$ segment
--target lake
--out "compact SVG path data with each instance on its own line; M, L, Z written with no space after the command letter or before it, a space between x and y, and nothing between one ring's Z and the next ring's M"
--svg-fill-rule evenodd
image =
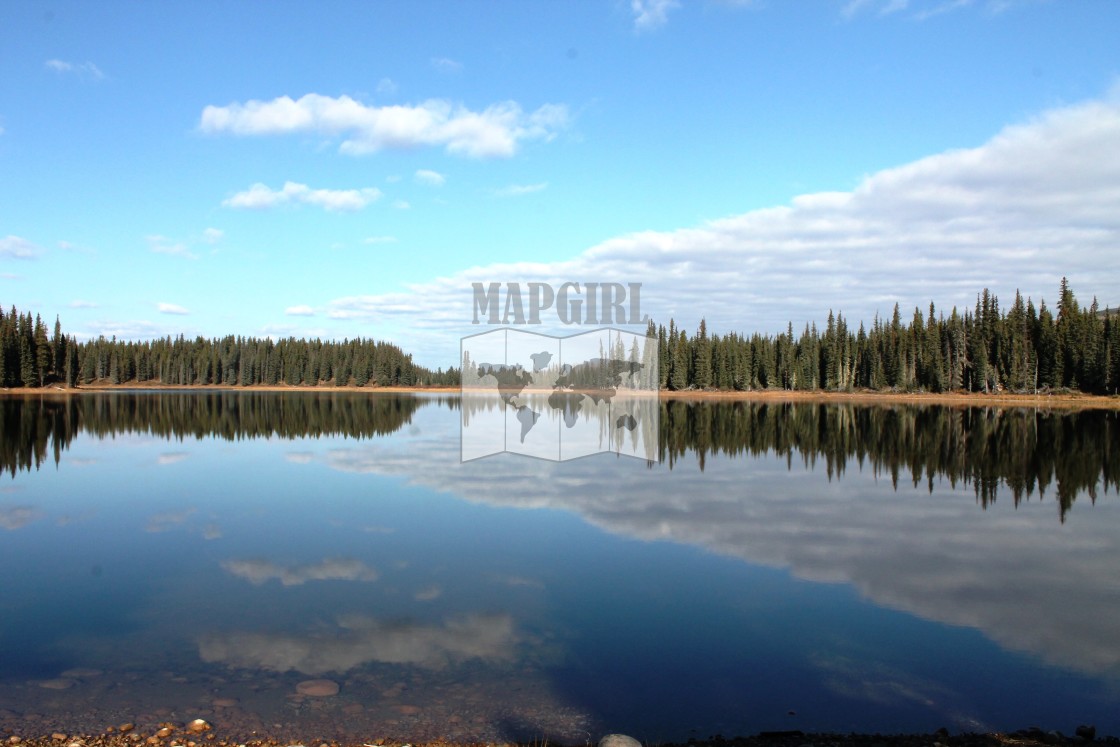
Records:
M889 732L1007 730L1036 725L1069 733L1081 722L1120 732L1120 412L798 403L660 403L655 460L603 453L559 463L505 453L463 463L459 433L475 406L455 396L215 392L104 392L66 398L0 397L0 733L97 732L128 721L150 731L159 722L206 718L221 737L275 736L286 740L538 740L582 744L615 730L651 743L776 730ZM302 696L298 684L321 678L340 685L333 697Z

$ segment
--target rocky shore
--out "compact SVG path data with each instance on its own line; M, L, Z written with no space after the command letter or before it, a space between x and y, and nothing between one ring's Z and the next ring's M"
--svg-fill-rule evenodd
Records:
M727 738L717 735L704 739L691 739L682 744L646 744L622 735L606 735L598 743L598 747L1009 747L1051 747L1069 745L1120 745L1120 737L1098 735L1092 726L1078 726L1073 735L1032 727L1010 733L969 733L951 734L944 729L928 734L906 734L806 733L799 731L761 732L752 736ZM225 738L204 720L197 719L183 724L164 723L155 729L139 729L130 723L107 727L101 734L70 734L58 731L41 735L5 735L0 747L464 747L486 744L491 747L545 747L564 743L542 738L531 742L461 743L439 740L421 743L410 743L373 737L363 741L352 742L280 739L264 736L243 740Z

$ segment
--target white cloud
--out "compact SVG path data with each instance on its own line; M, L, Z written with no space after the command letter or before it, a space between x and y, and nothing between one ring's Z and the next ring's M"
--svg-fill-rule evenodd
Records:
M1120 298L1120 272L1114 269L1120 230L1120 88L1110 98L1052 110L1025 123L1008 127L979 147L945 152L867 176L853 191L802 195L784 206L765 208L675 231L644 231L608 239L568 260L546 263L529 261L473 267L392 293L334 299L329 305L334 318L397 320L418 343L417 359L454 360L458 336L472 332L471 282L593 281L642 282L641 311L666 324L672 315L683 328L693 331L704 316L711 331L779 332L791 321L798 330L808 321L823 322L831 307L854 324L890 314L896 300L906 314L933 301L942 309L971 308L979 291L987 287L1009 303L1017 288L1037 302L1044 296L1053 306L1060 277L1068 276L1076 293L1087 302L1095 295L1111 306Z
M42 249L30 241L14 235L9 235L0 239L0 257L7 257L17 259L34 259L42 253Z
M185 244L159 235L151 235L146 237L151 252L165 255L182 257L182 258L194 260L198 258Z
M411 208L411 204L407 201L398 199L393 201L392 206L394 209L401 210L407 210Z
M634 27L636 31L641 32L655 29L667 23L669 11L679 7L677 0L631 0L630 6L634 19Z
M57 59L52 59L45 62L45 67L58 73L63 74L75 74L79 76L100 80L106 76L93 62L73 63Z
M433 170L421 169L415 172L414 179L417 183L429 186L441 186L445 184L446 180L445 176Z
M452 59L440 57L430 58L430 63L433 69L444 74L456 74L462 72L463 64Z
M166 466L179 463L189 458L190 454L187 452L165 452L157 456L157 465L162 466Z
M223 230L211 227L207 227L203 232L202 238L205 243L213 245L222 239L224 235L224 231Z
M286 308L284 314L290 316L313 316L315 313L314 309L310 306L306 305L294 305Z
M56 243L58 248L64 251L92 255L97 253L94 250L65 240L60 240Z
M909 0L850 0L841 9L841 15L845 18L850 19L865 12L874 13L878 18L899 14L911 20L922 21L955 11L970 8L979 9L991 16L998 15L1018 4L1021 4L1021 0L988 0L981 2L974 0L941 0L937 2L930 1L916 6ZM904 13L912 9L913 13Z
M286 567L264 560L231 560L222 563L223 568L233 575L246 580L255 585L262 585L272 580L279 580L283 586L298 586L313 581L337 580L371 582L377 580L378 573L361 561L349 559L326 559L316 563L298 566Z
M385 235L383 236L371 236L363 240L363 243L367 245L375 245L389 243L397 243L397 238L393 236Z
M68 304L69 308L78 309L88 309L97 308L100 306L96 302L79 299L75 299Z
M914 14L915 20L923 20L973 5L973 0L946 0L933 7L925 9Z
M567 123L568 114L565 106L548 104L526 114L516 102L508 101L492 105L479 112L442 100L429 100L417 105L376 106L366 105L346 96L332 97L308 93L297 100L285 96L269 101L252 100L223 107L208 105L202 112L199 127L204 133L225 133L244 136L288 134L304 132L343 137L339 151L351 155L369 154L385 149L403 149L427 146L445 148L448 153L477 158L513 156L524 141L549 140Z
M238 193L223 201L223 205L227 207L249 209L266 209L288 204L306 204L318 206L330 211L358 211L382 197L382 192L376 188L349 189L347 190L313 189L304 184L287 181L281 189L275 191L263 183L255 183L247 190Z
M185 315L190 314L190 311L184 307L175 304L163 302L159 302L157 305L157 309L159 313L175 315Z
M375 89L377 93L385 95L394 95L398 90L398 86L391 78L385 77L380 79Z
M6 273L0 273L0 278L4 279L13 280L17 280L22 278L22 276L13 273L9 273L5 272Z
M541 183L522 185L510 185L506 187L495 190L495 195L502 197L512 197L521 196L538 192L545 190L549 186L546 181Z
M148 340L164 337L170 334L177 335L181 333L186 334L190 330L185 330L180 326L167 326L158 324L145 320L129 320L125 321L107 320L95 320L85 324L85 329L74 331L74 336L80 340L90 340L103 336L107 338L116 337L122 340Z

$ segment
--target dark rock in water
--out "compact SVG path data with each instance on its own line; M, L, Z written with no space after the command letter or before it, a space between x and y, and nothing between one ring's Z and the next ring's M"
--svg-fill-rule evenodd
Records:
M641 743L637 740L628 736L620 734L610 734L603 736L599 743L599 747L642 747Z
M302 681L297 686L296 693L300 695L315 697L328 697L337 695L340 689L338 684L332 680L322 679Z
M1094 725L1078 725L1075 731L1075 735L1084 739L1087 741L1094 741L1096 736L1096 729Z

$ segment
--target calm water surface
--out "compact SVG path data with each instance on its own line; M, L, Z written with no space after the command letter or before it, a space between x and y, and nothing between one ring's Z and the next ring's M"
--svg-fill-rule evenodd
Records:
M661 408L659 462L603 454L560 464L506 454L460 464L459 426L474 405L452 397L234 393L116 393L61 399L0 399L0 733L34 734L206 718L225 736L265 733L291 739L538 739L584 744L610 729L652 742L780 729L882 731L1013 729L1035 724L1070 732L1081 722L1120 734L1120 419L1116 413L791 404L670 404ZM334 698L301 698L296 684L321 677L340 683Z

